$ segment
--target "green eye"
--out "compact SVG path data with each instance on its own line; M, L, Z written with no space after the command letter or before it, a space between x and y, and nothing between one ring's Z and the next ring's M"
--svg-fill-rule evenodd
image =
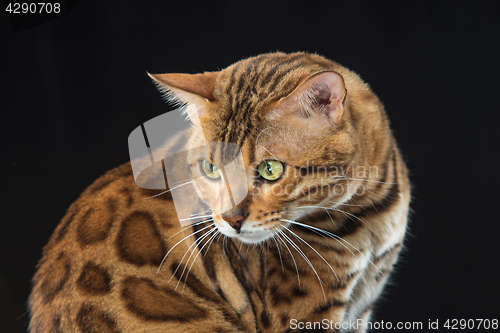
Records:
M265 161L260 164L258 168L259 173L264 179L272 181L276 180L282 175L283 171L283 165L281 162L272 160L274 161Z
M219 169L217 167L206 160L203 160L201 163L201 168L204 174L210 178L212 179L216 179L220 178L221 174Z

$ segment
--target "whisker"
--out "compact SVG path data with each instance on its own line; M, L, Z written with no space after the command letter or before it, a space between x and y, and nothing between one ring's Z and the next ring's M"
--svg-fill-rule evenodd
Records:
M208 210L202 212L196 213L191 214L191 216L195 216L203 214L209 212L213 212L213 211L212 209L208 209Z
M167 253L163 258L160 264L156 274L159 274L159 272L164 262L173 249L179 244L190 237L210 227L211 225L209 225L185 237L174 245ZM213 225L215 224L211 224Z
M207 232L202 236L194 242L190 246L186 251L182 258L181 259L176 269L173 273L169 280L169 282L171 281L179 269L181 264L189 251L190 255L187 260L183 270L180 276L176 285L176 288L173 290L176 290L180 282L181 281L187 266L194 252L190 249L198 245L207 237L213 232L217 229L215 227Z
M273 129L269 127L267 127L263 129L258 135L255 141L255 145L257 145L258 140L261 134L265 131L269 129Z
M220 231L215 228L208 232L206 233L209 234L213 231L212 230L216 230L216 232L210 236L209 240L203 245L194 258L188 270L184 279L183 291L187 280L188 276L196 260L205 247L210 243L211 245L211 240L213 240L217 235ZM190 256L187 261L187 263L189 263L190 257L192 256ZM181 275L182 278L184 272L184 270ZM197 244L199 245L201 242Z
M220 240L221 235L222 237L222 233L219 233L219 234L216 241L218 243Z
M296 237L303 242L317 254L330 268L334 274L338 281L340 281L335 271L331 265L326 260L321 254L308 243L303 239L288 228L286 226L282 226Z
M244 242L240 241L240 246L238 252L239 253L241 253L241 251L243 243Z
M181 274L176 285L176 288L173 290L176 290L180 281L182 280L182 277L187 265L189 264L189 259L191 258L193 251L190 251L193 246L197 245L206 237L209 232L215 230L213 229L208 232L204 234L201 238L195 240L189 247L185 252L181 259L172 275L169 280L169 282L171 281L179 269L186 256L189 251L191 254L188 259L188 260L184 266L184 269Z
M340 177L337 179L346 180L357 180L361 181L372 182L384 184L402 184L400 183L387 182L372 180L365 179L359 178L342 177L344 176Z
M219 235L219 237L221 232L218 229L216 233L215 232L213 239L212 237L210 243L205 252L203 255L203 256L207 256L206 255L208 252L211 246L211 245L215 239L216 236Z
M227 247L227 243L226 238L227 238L224 234L223 237L223 244L227 254L229 251Z
M362 223L375 235L375 232L361 219L357 216L351 213L346 212L342 210L334 208L328 208L337 211L341 213L342 213L347 216L352 220L351 216L352 217L353 217Z
M324 206L320 205L326 212L332 222L332 224L336 225L335 224L335 223L331 215L328 210Z
M205 223L213 221L213 219L209 219L193 224L192 224L182 229L171 236L167 239L170 239L176 235L191 228L191 227L199 225Z
M309 206L304 206L289 208L278 211L280 212L287 211L291 211L299 209L312 208L330 209L334 209L330 207L321 206L323 205L317 206L311 205ZM359 205L351 204L336 202L328 202L339 206L343 206L362 207L366 207L369 205Z
M375 234L373 230L361 219L357 216L351 213L346 212L342 210L335 208L320 206L300 206L302 207L298 207L295 209L304 208L321 208L327 210L331 210L339 212L347 216L352 220L350 217L354 217L355 218L362 223L374 234Z
M340 237L336 235L325 230L321 229L305 224L295 221L284 219L283 219L279 221L281 221L286 222L304 227L313 230L317 234L322 236L326 238L324 234L329 236L335 240L349 251L354 257L358 258L345 244L340 241L341 240L347 243L351 246L359 253L361 253L358 249ZM320 235L323 233L324 235Z
M143 200L150 199L154 198L169 192L173 190L177 189L181 187L194 182L194 180L193 180L186 183L176 186L158 194L145 198L142 198Z
M275 242L278 252L281 265L283 273L283 274L285 273L284 270L281 254L281 252L279 248L278 244L275 238L275 234L268 230L267 230L271 235L271 239Z
M334 239L347 249L355 258L359 258L345 245L347 244L368 260L370 264L372 264L385 278L385 276L381 270L362 252L353 245L341 237L334 234L325 230L321 229L305 224L295 221L288 220L284 219L286 220L280 220L286 222L293 224L299 225L303 227L310 228L311 230L315 230L323 233L329 236ZM344 242L344 244L340 242L340 241Z
M274 154L265 147L261 145L258 145L258 147L262 147L263 148L277 160L279 160Z
M181 219L178 221L184 221L191 220L195 219L200 218L212 217L212 215L201 215L203 216L198 216L187 218Z
M303 290L301 288L300 276L299 275L298 267L294 258L294 257L285 241L281 238L279 234L275 234L280 241L281 241L288 251L291 257L293 262L296 269L298 280L299 290Z
M327 304L326 297L323 286L325 285L319 276L316 270L310 261L302 250L295 243L292 239L285 234L282 230L278 229L277 230L278 232L282 234L282 235L303 258L313 271L317 277L319 281L323 296L324 296L325 304Z
M174 186L178 184L183 183L190 180L191 179L186 179L178 181L170 183L169 184L170 186Z
M295 209L308 208L314 208L331 209L335 209L331 207L320 206L322 205L319 206L303 206L292 208L291 210ZM336 203L334 202L332 203L341 206L346 206L361 207L365 207L369 205L356 205L350 204Z

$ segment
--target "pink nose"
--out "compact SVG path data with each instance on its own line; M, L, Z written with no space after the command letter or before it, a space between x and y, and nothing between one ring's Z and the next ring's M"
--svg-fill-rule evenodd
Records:
M241 215L229 216L222 215L222 219L230 224L230 226L239 232L241 228L242 222L242 220L245 218Z

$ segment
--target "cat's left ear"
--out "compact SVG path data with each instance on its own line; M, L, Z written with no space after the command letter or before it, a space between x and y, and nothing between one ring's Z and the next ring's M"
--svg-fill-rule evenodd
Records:
M196 110L199 116L203 116L207 107L207 104L214 99L213 95L213 91L216 79L219 72L204 72L206 73L194 74L171 73L163 74L148 74L157 85L158 89L165 94L166 99L170 102L181 104L188 104L188 106ZM189 116L193 115L188 112Z
M343 77L336 72L330 71L313 74L301 83L294 91L280 101L277 108L278 112L287 114L294 113L306 117L313 116L324 115L331 125L338 127L340 126L345 109L345 104L347 93Z

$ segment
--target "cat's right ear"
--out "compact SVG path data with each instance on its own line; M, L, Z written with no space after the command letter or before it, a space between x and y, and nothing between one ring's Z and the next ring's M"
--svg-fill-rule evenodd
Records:
M195 112L199 116L205 115L207 106L213 99L213 91L216 79L219 72L205 72L198 74L185 74L179 73L169 74L147 74L152 78L160 92L164 93L165 98L170 102L177 104L188 104L187 114L191 119Z
M343 77L339 73L332 71L325 71L314 74L306 79L291 93L286 97L281 99L272 117L296 114L305 117L315 116L320 119L326 119L333 127L340 127L344 113L346 101L347 91ZM317 117L321 115L325 117Z

